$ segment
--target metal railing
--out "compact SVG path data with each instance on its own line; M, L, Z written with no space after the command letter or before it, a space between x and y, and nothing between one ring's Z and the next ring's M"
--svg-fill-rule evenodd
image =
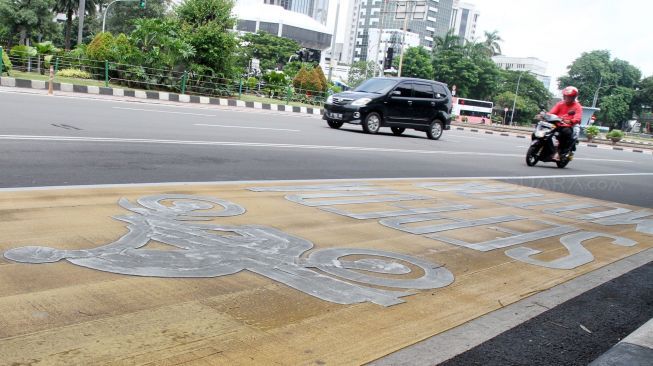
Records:
M317 106L321 106L328 96L327 92L293 86L291 81L281 84L266 83L264 80L244 77L236 79L213 75L205 75L186 70L174 69L162 69L116 62L95 60L65 55L39 55L33 56L19 55L14 52L8 57L13 66L11 70L16 71L45 75L51 64L54 68L56 81L61 80L60 72L67 69L78 70L87 73L86 81L95 81L100 86L120 86L132 89L155 90L183 94L218 97L233 98L274 103L296 103Z

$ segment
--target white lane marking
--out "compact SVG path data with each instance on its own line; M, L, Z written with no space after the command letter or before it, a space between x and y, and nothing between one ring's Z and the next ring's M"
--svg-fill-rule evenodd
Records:
M264 180L216 181L192 182L139 183L108 184L57 186L24 187L8 188L0 188L0 192L31 191L58 189L109 188L150 187L155 187L205 185L255 184L262 183L275 184L292 183L296 184L301 183L357 182L381 181L385 182L408 181L440 181L444 180L448 181L485 180L514 180L537 179L567 179L607 177L653 176L653 172L649 173L623 173L564 175L534 176L478 176L456 177L419 177L397 178L363 178L319 179L281 180Z
M453 136L462 138L478 140L487 140L487 138L476 137L460 135L461 134L452 133Z
M124 110L137 111L141 111L158 113L179 114L187 115L200 116L213 117L217 117L216 115L204 114L195 113L181 112L171 111L167 111L148 109L137 108L117 107L111 107L114 109Z
M232 128L251 129L268 130L283 131L298 132L302 132L299 130L289 129L269 128L257 127L235 126L228 125L206 124L194 124L195 126L216 127Z
M127 143L141 143L164 144L219 146L258 147L325 150L360 151L371 152L388 152L399 153L422 154L461 155L481 156L504 157L523 157L523 154L490 153L484 152L464 152L437 150L416 150L366 147L346 146L314 145L283 144L228 141L202 141L180 140L147 139L125 138L107 138L85 137L57 136L12 135L0 135L0 140L27 140L46 141L77 142L104 142ZM632 163L634 162L629 160L606 159L589 159L596 161L602 161ZM574 160L588 160L580 158Z

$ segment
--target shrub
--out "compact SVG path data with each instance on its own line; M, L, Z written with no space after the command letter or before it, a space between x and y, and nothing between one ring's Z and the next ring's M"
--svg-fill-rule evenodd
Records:
M33 57L37 56L37 50L33 47L31 47L23 45L19 45L12 47L10 51L10 56L20 58L21 60L25 60L29 57Z
M114 38L112 34L108 32L103 32L96 35L86 49L86 53L89 58L93 60L113 60L114 56L114 48L115 42Z
M593 138L599 135L600 131L598 127L593 125L591 126L590 126L585 129L585 133L588 137Z
M12 69L12 64L7 53L3 51L2 53L2 57L3 65L2 72L6 72L9 76Z
M87 72L77 69L64 69L57 72L57 76L61 77L65 77L83 79L91 79L91 75Z
M613 130L607 133L606 136L608 138L614 140L621 140L624 136L624 132L618 129L613 129Z

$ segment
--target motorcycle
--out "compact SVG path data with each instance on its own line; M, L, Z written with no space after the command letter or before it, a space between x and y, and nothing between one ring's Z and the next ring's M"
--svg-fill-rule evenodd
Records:
M577 127L575 127L571 143L571 147L566 154L559 154L559 160L555 160L554 157L559 145L558 136L559 133L555 125L563 120L556 115L544 114L538 123L535 128L531 137L532 141L526 155L526 162L528 166L535 166L539 161L544 162L555 162L558 168L564 168L573 159L576 148L578 136Z

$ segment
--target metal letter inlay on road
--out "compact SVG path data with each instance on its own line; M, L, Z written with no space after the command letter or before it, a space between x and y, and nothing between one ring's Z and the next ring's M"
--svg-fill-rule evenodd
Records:
M432 289L446 286L454 281L453 273L440 265L402 254L378 250L353 248L330 248L313 251L307 258L300 257L314 246L311 242L270 227L254 225L231 226L189 222L243 214L246 209L234 203L209 197L170 194L144 197L137 200L140 207L123 198L119 200L119 205L133 214L114 217L126 223L129 232L115 242L92 249L66 250L36 246L14 248L4 253L6 259L26 263L48 263L64 259L77 265L107 272L141 276L170 277L214 277L232 274L245 270L260 274L320 299L341 304L350 304L368 301L379 305L388 306L404 302L399 298L415 293L406 290L397 291L375 288L366 285L403 289ZM151 241L167 244L177 249L161 250L143 248ZM394 277L413 273L407 264L419 268L419 277L400 278ZM356 260L340 259L347 256L367 256ZM222 210L213 210L220 205ZM374 272L383 276L373 276Z

